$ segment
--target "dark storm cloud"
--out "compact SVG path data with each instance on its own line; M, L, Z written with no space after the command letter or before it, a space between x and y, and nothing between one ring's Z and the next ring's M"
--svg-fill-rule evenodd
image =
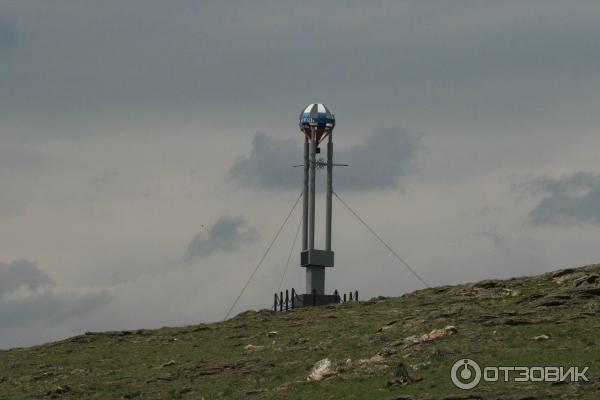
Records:
M415 159L418 151L421 146L419 135L412 134L403 129L396 127L379 128L366 138L365 142L351 148L347 151L338 152L337 158L341 162L350 164L349 167L337 168L335 186L340 189L371 190L396 188L400 183L401 178L413 171Z
M195 235L188 247L185 257L186 261L190 261L196 258L205 257L215 252L231 252L239 249L242 245L254 242L258 237L258 233L256 229L252 227L248 227L244 217L240 216L221 216L207 232L202 231Z
M253 187L261 189L286 189L297 188L302 173L301 168L292 168L292 164L295 160L300 165L303 161L301 141L292 138L282 139L268 135L262 132L256 132L253 139L251 150L249 155L239 158L227 173L227 179L235 181L244 187Z
M12 326L19 326L43 322L52 325L60 323L68 319L84 315L102 306L109 304L112 299L111 293L107 290L97 290L87 293L68 292L64 293L53 288L50 289L32 293L26 296L4 299L0 298L0 325L4 328Z
M26 260L17 260L7 263L0 263L0 327L4 328L39 323L57 324L69 318L80 316L109 303L112 297L108 290L87 289L67 290L56 286L53 280L34 263Z
M552 224L558 225L589 224L600 225L600 175L583 172L578 172L569 176L558 178L540 178L531 183L530 188L537 193L543 193L544 196L529 214L530 222L535 225Z
M52 285L54 282L46 273L39 269L35 263L25 260L18 260L7 263L0 262L0 298L5 294L24 286L30 289L34 289L46 285Z
M397 127L388 127L374 130L365 141L346 150L335 150L334 161L349 164L350 167L336 167L334 183L336 188L348 190L378 190L398 187L402 178L413 170L417 152L421 146L420 137ZM227 177L245 187L271 190L300 188L302 168L291 168L291 160L296 160L302 163L303 152L300 140L276 138L261 132L256 132L250 154L237 160L228 172Z

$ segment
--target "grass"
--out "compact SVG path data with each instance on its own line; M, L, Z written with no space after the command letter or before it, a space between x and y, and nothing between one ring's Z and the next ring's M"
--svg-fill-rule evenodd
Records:
M367 301L273 313L267 310L243 313L225 322L156 330L92 333L41 346L0 351L0 399L36 399L53 398L76 399L381 399L389 400L399 398L430 399L476 396L486 399L560 398L596 399L600 390L600 280L593 277L600 273L600 265L592 265L562 273L420 290L397 298L380 298ZM449 369L460 358L472 358L483 366L589 366L590 383L524 383L484 382L469 392L453 387ZM322 381L308 383L306 378L315 362L327 357L338 366L338 373ZM432 341L409 345L403 339L412 335L420 335L448 325L456 326L459 333ZM400 363L407 365L411 377L421 379L409 385L390 385L397 377L394 371ZM386 357L377 362L360 362L383 351ZM550 340L534 341L532 337L547 334ZM577 286L577 279L588 276L589 280ZM380 329L393 321L388 329Z

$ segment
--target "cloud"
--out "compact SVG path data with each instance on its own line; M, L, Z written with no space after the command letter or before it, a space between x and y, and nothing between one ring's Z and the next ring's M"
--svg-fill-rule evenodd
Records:
M530 222L534 225L542 225L546 224L563 225L589 224L600 225L600 175L583 172L578 172L569 176L554 178L545 177L534 180L529 186L534 193L541 193L545 195L529 213Z
M398 188L402 177L413 171L417 153L421 146L420 136L409 133L405 130L397 127L385 127L374 130L362 143L345 150L335 150L334 160L350 164L350 166L337 168L334 174L334 187L346 190L377 190ZM245 187L270 190L281 190L301 188L302 168L291 168L292 164L303 159L302 140L276 138L258 131L254 137L250 154L237 160L227 173L227 178Z
M251 4L232 4L197 2L153 2L132 0L127 2L89 3L79 7L68 6L71 2L12 2L26 49L14 72L3 100L8 105L16 101L18 107L55 107L59 110L85 110L92 105L131 114L131 107L152 105L196 114L200 112L231 118L259 115L277 105L284 111L299 98L327 95L345 103L362 118L368 109L396 115L399 109L425 110L429 116L458 107L470 116L474 106L505 118L505 112L523 115L538 108L541 99L532 78L553 78L576 73L588 74L595 80L600 59L594 39L600 29L595 19L599 5L592 2L574 9L563 2L547 0L544 8L487 1L477 7L460 3L432 2L416 5L411 2L388 2L375 6L354 2L342 11L334 4L317 4L321 12L316 15L305 3L262 1ZM560 94L565 83L552 79L551 94ZM508 101L529 107L509 107ZM432 104L442 105L435 110L430 108Z
M106 289L81 287L70 288L58 287L48 275L37 267L35 263L25 260L17 260L9 263L0 263L0 328L5 329L11 327L28 325L43 322L49 325L54 325L71 318L84 315L101 306L108 304L112 298L110 291Z
M389 189L397 188L400 183L400 179L413 171L417 152L421 148L420 136L412 134L403 129L396 127L387 127L375 130L362 144L352 147L348 151L339 153L336 159L351 165L342 170L338 169L336 178L334 182L336 187L343 189L368 190Z
M246 226L245 218L241 216L221 216L207 232L203 231L196 234L188 246L185 258L186 262L198 258L205 257L219 251L224 252L231 252L236 250L245 244L255 242L258 236L258 232L255 228Z
M20 39L18 30L15 24L9 20L4 18L0 17L0 55L5 55L15 49L18 45ZM0 56L0 63L5 57Z
M4 328L12 326L19 326L43 322L52 325L64 322L65 320L82 316L111 302L112 296L109 290L92 288L88 289L65 290L52 287L39 291L24 291L15 296L10 296L0 299L0 324Z
M60 170L62 161L48 154L44 149L34 145L30 142L10 137L12 130L2 126L0 130L0 175L2 186L0 193L0 218L12 217L22 215L36 199L43 199L46 204L49 198L48 188L35 182L39 179L48 180L52 179L52 174ZM44 191L45 195L39 195L40 191ZM63 164L62 168L67 168Z
M0 262L0 299L5 294L18 289L22 287L26 287L30 289L35 289L44 286L54 284L53 280L44 272L39 269L35 263L25 260L17 260L9 263L4 263Z
M299 144L302 140L284 139L270 136L263 132L255 132L250 155L239 158L229 170L227 174L227 179L237 181L242 187L252 187L260 189L288 189L299 187L299 179L302 175L300 170L291 168L292 164L301 163L303 157L302 148Z

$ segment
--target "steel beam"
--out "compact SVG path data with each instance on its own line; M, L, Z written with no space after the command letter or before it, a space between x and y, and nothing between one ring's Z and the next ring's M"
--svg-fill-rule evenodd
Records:
M309 211L309 164L310 166L309 157L309 150L310 146L308 138L307 139L305 135L304 152L304 170L303 193L303 198L302 231L302 251L308 250L308 241Z
M333 151L332 132L330 132L329 135L327 147L327 180L326 203L326 241L325 246L326 250L331 251L332 217L332 198L333 188L332 183L333 179L332 175L333 169Z
M309 219L309 230L308 245L310 250L314 249L315 241L315 208L316 204L315 197L316 164L316 150L317 146L316 129L313 127L311 127L310 156L310 164L309 199Z

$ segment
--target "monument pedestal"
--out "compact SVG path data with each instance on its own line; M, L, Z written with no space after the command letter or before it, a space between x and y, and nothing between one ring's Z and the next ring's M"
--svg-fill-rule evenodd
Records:
M339 295L311 294L297 294L294 300L294 308L299 308L313 306L318 306L330 304L339 303L340 299Z

